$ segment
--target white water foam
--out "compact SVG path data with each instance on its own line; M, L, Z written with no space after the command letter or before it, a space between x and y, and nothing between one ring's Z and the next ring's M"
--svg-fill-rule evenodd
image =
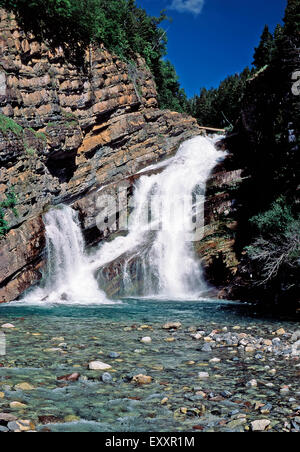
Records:
M46 230L47 250L47 269L45 274L44 281L39 287L28 292L20 302L31 304L50 303L106 304L111 303L103 292L99 289L98 284L91 270L89 260L85 253L85 248L83 236L78 221L77 213L71 207L63 206L48 212L44 217L44 221Z
M227 153L219 151L214 147L216 139L199 136L184 142L180 147L175 157L171 159L168 165L161 173L152 175L144 175L137 181L133 202L134 209L130 219L129 232L126 237L118 237L114 241L103 244L95 258L93 268L98 269L111 262L123 255L129 255L123 269L123 281L126 295L134 285L128 269L131 263L138 258L141 263L138 278L143 281L142 296L170 299L196 299L207 290L200 263L195 256L191 233L194 229L193 218L197 212L198 222L204 219L204 204L206 184L211 172L218 162L224 158ZM150 166L151 170L155 170L155 166ZM194 194L196 202L192 202Z
M142 175L136 185L133 200L133 211L130 218L129 231L127 237L118 237L111 242L106 242L90 257L86 255L83 237L76 212L69 207L64 206L49 211L44 217L47 241L47 271L40 286L28 292L20 302L32 304L58 303L85 304L107 304L112 303L99 288L94 274L98 270L122 256L126 256L123 268L123 282L126 294L131 295L134 284L130 270L130 264L135 260L140 262L138 277L142 286L142 293L136 294L151 298L168 299L198 299L207 289L199 260L195 255L191 233L195 226L193 221L196 214L199 225L204 218L204 201L207 180L216 164L223 159L226 154L215 149L215 139L199 136L184 142L180 147L175 157L150 168L163 170L158 174Z

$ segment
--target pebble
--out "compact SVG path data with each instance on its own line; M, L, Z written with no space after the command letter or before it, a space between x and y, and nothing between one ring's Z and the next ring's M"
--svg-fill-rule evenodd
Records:
M284 394L288 394L290 391L289 387L287 386L285 386L280 389L280 393L284 395Z
M153 379L151 376L148 376L141 374L134 376L132 380L132 383L135 383L141 385L148 384L152 383Z
M286 334L286 331L282 328L281 328L277 330L276 333L277 336L281 336Z
M254 379L250 380L250 381L246 383L246 387L251 387L253 388L258 386L257 380L255 379Z
M21 383L14 386L15 390L27 391L31 391L35 389L35 387L27 383Z
M242 419L237 419L229 422L226 426L228 428L233 429L245 424L247 422L245 418L240 418Z
M113 380L112 375L109 373L107 372L103 374L101 378L102 382L108 384L106 383L111 383Z
M191 337L196 340L201 340L202 338L202 334L198 333L194 334L192 334Z
M300 330L297 330L296 332L292 334L290 341L293 342L298 342L296 341L300 340Z
M92 370L108 370L112 368L111 366L100 361L94 361L89 363L89 369Z
M120 354L116 352L113 352L109 353L108 357L112 359L118 359L120 356Z
M35 429L35 426L33 422L29 420L19 420L17 421L13 421L8 423L7 426L10 431L17 432L27 432Z
M245 348L245 352L248 353L252 353L256 351L254 347L252 346L248 346Z
M152 343L152 338L150 337L143 337L140 342L145 343L143 344L148 344Z
M12 324L8 323L4 324L1 326L1 328L6 329L12 329L16 327Z
M214 358L209 361L209 362L213 364L216 364L221 362L222 361L218 358Z
M73 382L78 381L80 377L80 373L75 373L71 374L60 377L57 378L58 381L68 381Z
M0 413L0 422L12 422L17 420L17 417L11 414L7 413Z
M257 432L264 431L270 424L271 423L270 420L266 419L260 419L262 420L258 420L251 422L252 431L255 432Z
M210 377L208 372L200 372L199 371L198 376L200 380L205 380L210 378L208 377Z
M17 401L14 401L10 403L10 408L15 409L22 409L27 408L27 405L26 405L22 403Z
M207 343L206 345L205 343L201 350L203 352L210 352L212 351L212 347Z
M166 323L163 327L163 329L168 329L166 330L173 329L180 329L182 325L181 322L170 322Z
M68 423L79 422L80 420L80 418L74 415L69 415L65 417L64 418L64 422Z

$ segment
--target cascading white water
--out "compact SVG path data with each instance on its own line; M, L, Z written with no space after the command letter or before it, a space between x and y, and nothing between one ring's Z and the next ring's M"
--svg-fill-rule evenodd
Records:
M160 170L160 174L142 175L136 185L133 200L133 211L130 218L127 237L118 237L111 242L106 242L90 257L86 256L83 237L76 212L69 207L65 206L51 210L44 217L47 241L47 270L42 284L28 293L21 301L32 303L48 302L53 303L66 302L83 304L90 303L105 304L110 302L99 288L94 274L98 270L120 257L125 255L125 263L123 267L123 278L125 293L132 295L133 284L130 266L133 261L139 262L139 271L138 278L142 287L142 296L159 297L171 299L185 298L197 298L206 290L206 286L199 261L195 258L194 252L195 228L194 220L196 216L198 228L203 226L205 190L207 181L212 170L218 162L224 158L225 152L216 151L213 139L199 136L182 143L175 157L166 162L144 169L153 171Z
M207 289L199 262L195 257L192 237L192 232L195 228L192 218L197 217L199 228L204 217L204 202L206 183L212 170L218 162L224 158L225 152L217 151L214 145L214 139L199 136L189 140L181 145L175 157L170 160L169 164L161 173L148 176L141 176L136 186L133 203L134 207L130 220L129 231L127 237L118 237L112 242L102 245L95 260L94 269L99 268L125 254L130 254L123 268L125 293L133 285L128 268L133 259L141 261L139 279L143 281L143 296L158 296L171 299L178 298L190 298L197 297ZM156 170L155 166L151 166L151 170Z
M85 248L84 241L78 221L77 213L69 207L65 206L61 206L48 212L44 217L44 221L46 230L47 266L44 281L39 288L34 289L27 294L22 301L29 302L47 302L54 303L65 302L92 303L107 303L108 301L104 293L99 290L97 281L90 270L90 265L89 260L85 253Z

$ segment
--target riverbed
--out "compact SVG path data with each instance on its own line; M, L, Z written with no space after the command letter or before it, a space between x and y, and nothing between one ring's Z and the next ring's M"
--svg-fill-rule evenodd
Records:
M137 432L256 431L300 431L300 361L296 346L299 330L299 322L289 319L278 319L255 314L255 308L243 304L210 300L192 301L125 299L116 304L80 306L68 305L1 305L0 312L0 329L5 334L6 354L0 357L0 428L4 431L64 431ZM102 370L90 370L95 362L105 364L107 368Z

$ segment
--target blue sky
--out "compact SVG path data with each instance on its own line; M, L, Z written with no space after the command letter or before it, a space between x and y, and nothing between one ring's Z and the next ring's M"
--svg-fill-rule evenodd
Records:
M239 72L252 63L254 47L258 44L264 25L268 24L273 31L277 23L282 23L287 0L136 0L138 5L146 9L149 14L157 16L162 9L167 8L167 14L174 19L172 23L164 23L163 27L168 30L168 57L175 66L182 85L189 96L197 94L202 86L209 88L215 86L228 75Z

